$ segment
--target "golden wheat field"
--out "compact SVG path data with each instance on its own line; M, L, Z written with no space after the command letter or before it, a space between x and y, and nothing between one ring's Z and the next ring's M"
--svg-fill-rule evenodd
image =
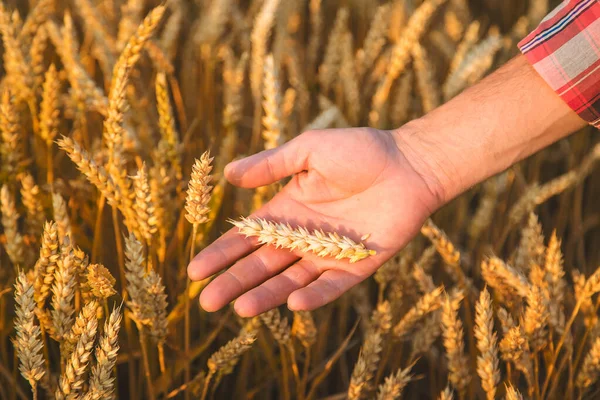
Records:
M185 271L190 257L232 226L227 220L249 215L277 192L280 184L248 191L227 184L222 169L230 160L280 145L303 131L358 126L391 129L419 117L472 85L517 54L516 43L539 22L555 2L509 0L168 0L1 0L0 29L3 56L0 86L0 204L2 229L0 263L0 399L243 399L591 399L600 397L600 201L600 135L589 127L472 189L434 214L414 240L373 276L330 305L311 312L290 312L286 307L244 320L230 308L214 313L203 312L196 299L207 281L189 282Z

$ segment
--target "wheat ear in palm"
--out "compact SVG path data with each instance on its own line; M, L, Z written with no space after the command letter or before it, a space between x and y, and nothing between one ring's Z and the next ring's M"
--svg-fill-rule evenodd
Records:
M303 252L311 252L320 257L333 257L337 259L349 259L350 264L376 254L374 250L367 249L363 243L358 243L347 237L334 232L326 232L319 230L310 231L303 227L292 228L289 224L274 222L259 218L254 219L243 217L239 220L228 220L239 229L239 233L249 237L257 237L261 244L268 244L291 250L299 250Z

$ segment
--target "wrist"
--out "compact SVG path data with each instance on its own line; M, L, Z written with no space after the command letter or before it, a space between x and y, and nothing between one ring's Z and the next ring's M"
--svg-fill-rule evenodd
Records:
M429 192L431 200L430 209L434 211L446 204L453 196L451 188L456 187L452 180L457 177L453 170L451 161L445 155L440 144L430 139L436 137L427 133L431 131L426 116L412 121L399 128L390 131L398 149L406 162L415 173L423 182Z
M504 170L512 165L585 125L583 121L569 107L543 80L523 57L519 56L479 83L428 114L392 132L397 145L407 161L422 178L436 199L438 208L472 186Z

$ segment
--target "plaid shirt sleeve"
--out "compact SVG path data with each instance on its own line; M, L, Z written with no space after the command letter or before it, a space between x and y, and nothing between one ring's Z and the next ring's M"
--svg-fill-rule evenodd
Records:
M539 26L518 44L521 51L536 70L573 110L592 125L600 128L600 0L566 0L546 16Z

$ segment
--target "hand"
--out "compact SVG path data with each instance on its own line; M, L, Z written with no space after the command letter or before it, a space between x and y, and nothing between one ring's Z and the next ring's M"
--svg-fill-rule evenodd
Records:
M352 264L345 260L318 257L311 253L292 252L267 245L258 245L256 238L245 238L233 228L199 253L188 266L188 274L191 280L202 280L226 268L225 272L214 279L201 293L200 304L206 311L216 311L235 299L235 311L242 317L254 316L287 302L290 310L312 310L329 303L372 274L407 243L418 231L424 221L441 203L433 182L413 167L424 164L416 156L411 163L407 156L415 153L408 144L412 131L408 127L395 131L381 131L367 128L308 131L276 149L265 151L229 164L225 170L225 176L233 184L247 189L273 183L292 174L292 179L279 193L252 216L303 226L337 232L358 241L362 235L371 234L364 244L378 254Z

